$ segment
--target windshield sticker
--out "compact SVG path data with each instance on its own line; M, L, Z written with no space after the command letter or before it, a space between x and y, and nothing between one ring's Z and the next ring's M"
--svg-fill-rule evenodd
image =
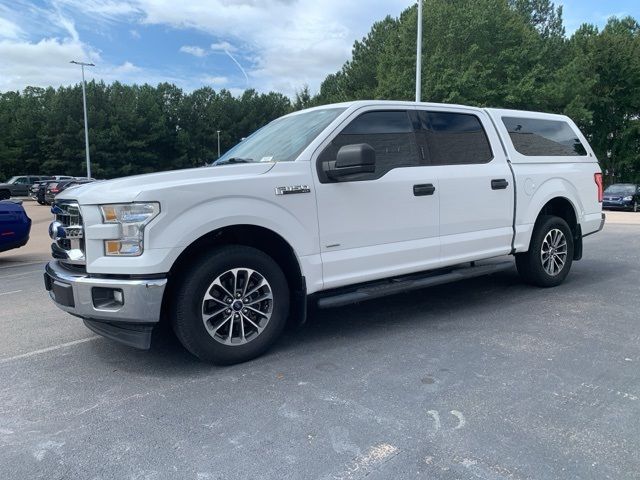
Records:
M266 156L261 158L260 162L272 162L273 156Z

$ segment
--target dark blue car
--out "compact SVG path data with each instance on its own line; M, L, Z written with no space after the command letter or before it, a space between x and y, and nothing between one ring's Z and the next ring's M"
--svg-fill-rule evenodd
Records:
M613 184L604 190L603 208L608 209L623 209L638 212L640 208L640 186L635 184Z
M27 215L20 201L6 200L0 201L0 252L24 246L28 242L31 226L31 220Z

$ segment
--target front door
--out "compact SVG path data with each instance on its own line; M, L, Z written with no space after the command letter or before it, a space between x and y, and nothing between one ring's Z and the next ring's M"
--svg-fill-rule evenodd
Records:
M437 179L431 167L424 164L422 153L416 144L414 127L407 109L385 109L371 107L357 111L344 128L332 138L319 155L316 162L315 183L318 208L320 244L323 267L324 288L331 288L427 269L436 265L439 260L439 191ZM321 163L335 160L341 146L364 143L371 145L376 153L376 172L360 174L340 181L331 181L322 173Z

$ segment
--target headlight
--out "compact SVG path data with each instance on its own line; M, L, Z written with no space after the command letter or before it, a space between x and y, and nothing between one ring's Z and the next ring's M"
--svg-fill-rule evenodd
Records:
M633 196L627 196L622 199L625 201L631 201L633 200Z
M146 225L158 215L160 211L160 206L158 202L148 203L110 204L100 206L103 219L103 223L115 223L121 225L121 234L118 239L106 240L104 243L106 256L140 256L143 252L144 229Z

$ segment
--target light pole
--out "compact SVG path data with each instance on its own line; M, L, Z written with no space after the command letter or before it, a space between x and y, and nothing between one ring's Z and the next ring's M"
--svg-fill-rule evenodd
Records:
M220 130L217 130L217 141L218 153L218 157L219 159L221 155L220 146Z
M75 61L70 61L70 63L81 66L82 74L82 82L83 104L84 119L85 141L86 159L87 177L91 179L91 174L90 157L89 148L88 125L87 113L86 96L85 85L84 66L96 66L92 63L87 63Z
M421 102L421 71L422 41L422 0L418 0L418 9L417 32L417 41L416 74L416 88L415 92L416 102Z

